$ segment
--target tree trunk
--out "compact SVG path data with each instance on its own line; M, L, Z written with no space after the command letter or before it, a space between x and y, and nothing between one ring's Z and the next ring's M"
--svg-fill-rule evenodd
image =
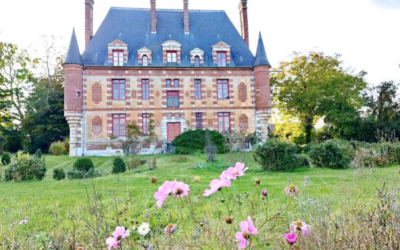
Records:
M306 144L307 144L311 143L313 126L313 117L305 117L304 122L304 128L306 136Z

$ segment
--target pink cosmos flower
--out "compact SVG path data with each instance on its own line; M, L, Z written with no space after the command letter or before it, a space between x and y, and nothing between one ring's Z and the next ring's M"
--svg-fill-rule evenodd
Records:
M107 244L109 249L117 249L121 240L129 236L130 235L129 230L126 230L125 227L116 227L115 231L112 233L112 237L109 237L106 241Z
M255 227L252 220L250 216L248 216L248 220L246 221L242 221L240 224L241 232L237 232L235 235L236 241L238 241L239 242L238 249L242 249L247 247L248 242L252 235L258 235L258 231Z
M244 163L237 162L234 167L231 167L224 171L225 175L229 176L231 179L236 180L237 177L240 177L245 175L245 171L249 168L245 168L245 167Z
M205 191L203 194L203 196L208 197L220 190L224 187L230 187L231 185L231 181L230 176L223 172L220 177L219 179L215 179L210 182L210 189L205 190Z
M188 185L183 182L176 182L175 180L175 185L173 187L173 197L175 198L179 197L181 198L188 195L190 191L189 185Z
M154 194L154 197L157 201L157 207L162 208L163 202L167 199L169 195L173 194L174 199L175 198L180 197L180 198L185 196L189 194L190 189L188 185L182 182L177 182L176 180L174 181L165 181L163 185L159 187L158 191Z
M295 244L297 241L297 237L296 233L291 232L291 233L284 234L286 235L284 236L286 241L291 245Z
M298 196L299 192L299 188L298 188L294 185L292 183L289 187L285 188L285 194L289 196Z
M298 230L302 232L300 233L304 236L306 236L310 234L311 232L311 226L302 221L298 220L299 221L293 222L290 226L290 232L295 233L297 229Z
M108 249L117 249L119 246L119 241L113 237L109 237L106 241L107 246L108 244Z

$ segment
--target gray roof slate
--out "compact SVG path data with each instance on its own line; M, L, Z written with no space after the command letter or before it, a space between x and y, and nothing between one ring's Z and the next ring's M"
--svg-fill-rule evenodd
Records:
M83 61L81 56L77 40L75 32L75 29L73 29L69 47L64 64L72 64L83 65Z
M271 66L271 65L268 60L261 33L260 31L259 37L257 49L256 55L254 63L254 66Z

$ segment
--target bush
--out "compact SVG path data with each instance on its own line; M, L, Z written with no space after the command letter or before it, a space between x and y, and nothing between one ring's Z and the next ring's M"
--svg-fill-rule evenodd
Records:
M41 149L38 149L35 154L35 157L40 158L42 158L42 153Z
M94 168L94 165L91 159L87 158L79 158L74 162L73 169L73 170L80 171L84 173L88 172L89 170Z
M361 168L371 168L376 167L375 157L374 156L372 151L364 148L361 148L356 151L352 160L350 164L350 167L358 169Z
M72 170L67 172L67 175L69 179L86 179L100 177L101 175L96 169L92 168L87 172L84 172L76 170Z
M299 154L297 156L296 154L297 162L297 167L310 167L310 164L309 159L307 155Z
M334 140L330 140L324 142L311 145L310 151L308 153L310 157L313 164L318 167L335 168L344 168L349 166L351 161L353 157L353 150L352 146L348 143L341 141Z
M269 139L261 146L257 147L253 153L253 156L256 162L262 166L263 170L282 171L290 171L296 168L299 163L297 155L298 149L295 144L288 141L281 141L277 139Z
M16 157L12 162L10 166L4 169L4 181L24 181L36 179L40 181L44 178L47 170L45 164L43 160L36 157L30 157L29 154L23 154L19 152Z
M65 143L64 142L56 141L58 142L53 142L50 146L49 151L51 154L57 156L64 155L68 152L67 151L65 147Z
M58 181L62 180L66 178L66 175L63 169L59 168L55 168L57 169L54 169L53 174L53 178L54 180L58 180Z
M206 135L205 137L206 131L204 130L191 130L183 133L174 139L173 144L176 148L176 154L193 154L197 152L203 152L206 145ZM225 153L224 146L225 140L223 135L216 131L210 131L211 140L217 148L217 152L221 154Z
M4 153L2 156L1 161L3 165L8 165L11 161L11 155L8 153Z
M132 158L128 160L128 168L131 170L133 170L137 168L146 164L146 160L137 158Z
M113 167L112 172L113 174L117 174L126 172L126 167L125 163L121 157L118 157L113 160Z

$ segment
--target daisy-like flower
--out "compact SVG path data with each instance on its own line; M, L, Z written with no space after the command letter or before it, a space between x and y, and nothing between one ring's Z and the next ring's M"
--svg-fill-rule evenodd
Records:
M255 227L252 220L250 216L248 216L248 220L246 221L242 221L240 224L241 232L237 232L235 235L236 241L238 241L239 242L238 249L243 249L247 247L248 243L248 242L253 235L258 235L258 231Z
M298 188L294 185L292 183L289 187L285 188L285 194L289 196L298 196L299 192L299 188Z
M311 232L311 226L302 221L298 220L299 221L293 222L290 226L290 231L293 233L297 232L295 231L298 230L302 232L300 233L304 236L306 236L310 234Z
M190 190L189 186L186 184L182 182L177 182L176 180L174 181L165 181L163 185L159 187L158 191L154 194L154 197L157 201L157 207L162 208L163 202L167 199L169 195L173 194L174 199L175 198L181 198L188 195Z
M215 179L210 182L210 189L205 190L205 191L203 194L203 196L208 197L220 190L224 187L230 187L231 185L231 181L230 176L223 172L220 177L219 179Z
M166 235L167 234L171 234L175 232L176 226L176 225L171 223L169 224L168 224L164 231Z
M119 246L119 241L113 237L110 237L106 239L106 244L108 245L108 249L117 249Z
M237 162L234 167L231 167L224 171L223 173L224 173L231 178L231 179L236 180L237 177L241 177L245 175L245 171L249 169L245 167L244 163Z
M200 177L199 176L195 176L193 180L195 182L199 182L200 181Z
M145 236L150 232L150 228L149 223L143 223L138 227L137 231L140 235Z
M181 198L188 195L190 191L189 185L188 185L183 182L176 182L173 188L173 192L172 190L173 196L175 198L179 197Z
M285 235L284 237L287 242L291 245L295 244L297 241L297 237L296 233L291 232L286 234Z
M125 227L116 227L115 231L112 233L112 237L109 237L106 241L107 244L109 249L117 249L121 240L129 236L130 234L129 230L126 230Z

